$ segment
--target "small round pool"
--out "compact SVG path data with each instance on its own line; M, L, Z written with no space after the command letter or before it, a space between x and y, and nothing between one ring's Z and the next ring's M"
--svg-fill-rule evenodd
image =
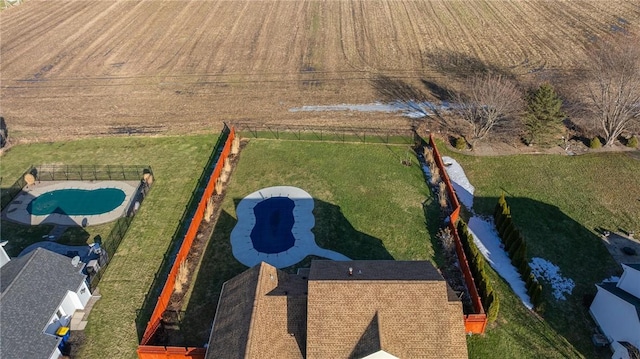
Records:
M251 232L250 237L254 247L259 252L271 254L283 252L293 247L295 240L292 229L295 222L293 212L295 205L294 201L286 197L272 197L262 201L253 208L256 222Z
M116 188L100 188L91 190L79 189L60 189L44 193L38 196L27 205L27 211L32 215L47 215L57 213L71 216L76 215L84 216L101 214L109 212L117 208L124 202L126 195L123 190Z

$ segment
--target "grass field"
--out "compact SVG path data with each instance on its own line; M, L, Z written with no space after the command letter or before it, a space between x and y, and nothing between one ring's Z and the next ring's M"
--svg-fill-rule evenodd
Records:
M455 73L484 67L506 69L518 75L551 77L581 69L591 41L615 33L639 33L640 8L634 0L549 1L545 0L428 0L252 1L55 1L31 0L0 12L1 91L3 114L14 140L58 139L109 134L199 132L211 125L219 126L221 121L309 123L337 125L366 123L392 127L407 123L403 118L381 114L290 112L293 107L390 100L371 82L381 75L391 76L427 92L421 79L438 82Z
M576 289L566 302L556 302L546 290L547 304L542 319L528 312L499 277L490 271L501 300L500 317L484 336L475 336L468 339L470 358L493 357L497 352L503 358L606 357L607 353L595 351L589 341L591 323L582 304L582 295L594 292L593 284L615 272L617 268L593 232L592 228L640 228L639 209L640 188L634 179L640 171L640 161L626 154L606 153L575 157L543 156L476 157L451 153L442 147L444 152L453 156L461 163L476 190L475 212L490 213L498 196L505 190L517 224L523 229L528 240L529 256L540 256L560 266L564 275L576 280ZM220 216L184 308L186 326L192 330L184 333L192 345L204 345L222 283L245 268L232 257L228 236L235 223L235 206L242 197L262 187L285 184L302 187L316 198L314 234L320 246L340 252L352 258L437 259L437 248L432 241L439 222L437 204L432 199L417 163L410 167L402 166L399 161L406 156L407 146L393 145L260 140L253 139L244 149L227 191ZM212 136L148 138L130 137L17 146L3 156L0 169L7 178L18 177L30 164L46 162L120 164L125 156L134 163L145 163L153 166L156 182L100 283L102 297L91 314L81 357L102 358L134 358L139 336L136 319L182 214L215 141ZM426 223L421 204L425 199L428 211Z
M432 259L434 254L431 232L437 230L438 210L434 202L435 220L426 227L422 203L431 196L415 158L412 166L403 166L400 162L408 150L407 145L353 144L317 142L258 140L253 139L243 150L226 193L221 214L200 265L195 283L184 304L185 316L182 328L189 328L185 335L189 345L203 345L208 339L208 334L222 283L245 269L232 255L229 241L230 233L236 223L235 205L245 196L264 187L283 185L300 187L312 195L315 203L315 225L313 232L320 247L339 252L353 259L390 259L407 260ZM308 266L311 257L307 257L300 265L287 269L292 270L299 266Z
M215 135L204 136L151 138L129 137L75 141L63 143L50 143L16 146L3 156L0 166L4 178L14 179L21 175L31 164L59 162L69 164L85 164L90 163L116 165L134 163L148 164L152 166L156 179L153 189L143 203L117 253L113 257L99 285L102 298L94 307L85 332L86 338L84 349L78 356L84 358L135 358L138 339L136 324L137 310L142 308L146 293L150 288L188 201L216 140ZM3 223L3 239L10 229L5 228Z
M555 301L547 284L544 294L547 302L542 315L548 326L568 340L574 348L562 350L538 353L537 357L566 356L605 357L612 355L607 351L596 351L590 341L594 326L582 298L595 294L595 284L614 274L620 274L621 268L617 266L596 234L596 229L607 229L611 231L637 230L640 226L640 186L637 180L640 169L640 161L632 155L623 153L602 153L571 157L554 155L530 155L499 157L479 157L463 155L444 150L462 165L470 181L475 187L474 212L481 214L491 214L500 194L505 192L516 226L521 228L527 240L528 257L543 257L562 268L562 275L575 281L576 287L566 301ZM541 329L532 316L525 315L509 290L503 286L502 294L512 305L501 304L501 317L496 328L489 331L486 339L492 346L485 346L484 339L474 338L470 341L470 352L482 357L497 349L510 354L504 357L526 357L525 352L514 352L512 342L522 335L535 347L546 341L554 341L554 333Z

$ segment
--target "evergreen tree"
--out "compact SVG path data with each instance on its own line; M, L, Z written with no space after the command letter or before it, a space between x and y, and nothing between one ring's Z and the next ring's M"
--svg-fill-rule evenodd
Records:
M494 221L497 220L498 215L502 212L503 207L504 207L507 205L505 196L504 191L499 198L495 208L494 211Z
M514 243L517 243L517 241L520 236L519 230L518 229L514 229L511 233L506 239L504 243L505 243L505 251L509 252Z
M499 310L499 301L498 297L495 293L495 291L493 291L489 293L488 298L489 303L487 311L487 318L488 322L494 322L497 318Z
M556 92L551 84L545 83L536 89L529 91L527 98L527 104L525 114L523 120L529 137L526 142L531 143L538 142L542 143L555 133L559 131L562 125L562 121L566 118L566 114L562 110L563 101Z
M506 233L507 229L509 226L513 226L513 224L511 216L508 216L501 224L499 228L498 229L499 236L504 240L505 237L506 239Z
M506 242L509 237L516 229L515 226L512 221L511 222L506 228L504 231L502 238L501 236L503 244L505 242Z
M517 265L518 268L522 262L526 263L527 262L526 257L526 243L523 238L522 240L521 238L521 244L515 252L514 255L515 262Z

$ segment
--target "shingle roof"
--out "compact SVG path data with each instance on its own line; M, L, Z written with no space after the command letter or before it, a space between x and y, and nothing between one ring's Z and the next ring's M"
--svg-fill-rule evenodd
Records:
M299 276L287 274L265 263L249 269L225 283L214 322L206 358L350 358L363 357L382 350L399 358L467 358L462 306L437 270L427 261L350 261L346 262L324 261L313 261L309 272L301 271ZM350 267L354 270L351 276L347 273Z
M262 263L244 272L228 281L224 284L213 325L206 358L303 358L305 339L306 319L306 281L300 277L283 272L268 264Z
M381 350L401 358L467 358L467 351L461 302L450 298L448 286L436 269L428 261L351 261L347 262L313 261L310 274L307 325L307 358L355 358ZM353 268L353 274L349 275L348 268Z
M59 343L59 338L43 333L45 327L61 303L68 290L76 292L87 276L80 273L81 268L72 266L70 258L44 249L39 248L22 257L14 259L0 268L0 344L0 355L3 359L24 358L49 358Z
M312 264L309 276L310 280L320 281L325 280L364 280L407 281L444 281L443 277L433 266L429 261L409 261L375 260L341 261L317 260ZM351 268L353 274L349 276L349 268Z

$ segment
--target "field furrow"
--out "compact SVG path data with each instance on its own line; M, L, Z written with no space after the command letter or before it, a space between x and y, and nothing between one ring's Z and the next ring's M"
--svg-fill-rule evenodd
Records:
M547 1L543 0L348 0L326 1L313 0L163 1L28 1L0 12L0 50L2 114L17 131L36 138L56 136L60 133L103 133L113 126L163 123L168 132L189 132L214 118L228 120L319 122L361 124L362 118L385 118L378 114L336 113L292 113L289 108L315 104L366 103L380 98L369 80L380 74L401 78L418 85L420 76L443 78L456 71L457 61L503 69L525 77L551 68L556 75L568 74L583 66L591 41L620 33L640 34L640 4L634 0Z

